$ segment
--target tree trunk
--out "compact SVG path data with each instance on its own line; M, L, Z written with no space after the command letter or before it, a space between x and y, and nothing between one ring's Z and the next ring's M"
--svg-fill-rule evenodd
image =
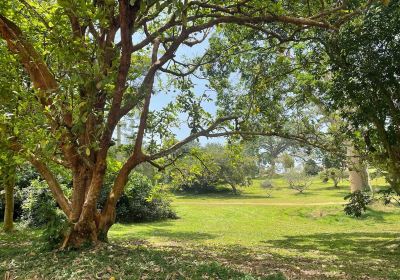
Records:
M276 163L274 159L270 161L270 166L269 170L270 176L274 176L276 173Z
M333 179L334 183L334 187L337 188L338 188L339 180L340 179Z
M95 245L100 242L105 241L100 235L98 229L96 222L93 220L89 220L82 223L72 224L65 236L61 249L70 248L80 248L87 245Z
M360 160L360 155L356 150L353 145L348 145L347 148L348 166L349 172L350 192L362 191L370 187L369 181L369 177L366 165Z
M236 194L237 196L237 189L235 184L230 184L233 192L235 196Z
M15 177L16 167L17 166L13 165L6 169L5 180L4 178L5 198L5 202L4 223L3 228L5 232L9 232L13 230L14 226L13 220L14 208L14 197Z

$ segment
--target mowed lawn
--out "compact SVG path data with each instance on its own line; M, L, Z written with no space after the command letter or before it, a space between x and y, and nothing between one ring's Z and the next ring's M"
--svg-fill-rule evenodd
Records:
M271 279L400 279L400 209L394 206L372 205L361 219L347 217L343 211L344 196L348 193L348 182L342 182L336 190L330 182L324 184L316 177L311 187L302 194L288 188L283 179L274 179L271 197L260 186L261 180L255 180L251 187L241 189L241 196L227 193L200 195L172 195L173 205L180 218L176 220L135 224L115 224L110 231L110 243L82 251L71 251L61 252L44 250L39 237L42 231L21 229L17 235L6 235L0 232L0 278L4 274L6 279L91 279ZM374 186L381 187L386 183L382 180L373 181Z
M209 250L219 251L229 259L229 254L234 254L238 258L244 260L249 254L256 258L256 263L267 268L289 270L293 273L298 270L300 277L309 277L317 279L321 277L348 278L370 277L380 279L400 279L400 210L396 207L377 204L370 207L364 217L357 219L346 216L343 211L344 196L348 193L349 187L346 181L342 182L338 188L333 188L331 182L323 183L316 177L311 187L302 194L288 188L283 178L273 180L273 189L269 198L266 191L260 187L260 180L255 180L251 187L243 188L241 195L225 194L190 195L177 195L173 197L173 206L181 219L131 225L115 225L111 232L111 239L117 242L134 238L145 240L155 245L169 247L198 248L205 247ZM384 183L383 179L372 181L376 188L380 188Z
M312 235L345 234L349 236L354 234L354 238L361 237L359 233L394 232L400 232L399 209L376 204L370 207L364 217L357 219L346 216L343 211L344 197L348 192L348 182L343 182L338 189L333 188L329 182L325 184L316 179L311 187L302 194L288 188L282 179L277 179L272 181L275 188L268 197L267 192L260 187L260 180L255 180L251 187L243 188L241 195L225 194L185 195L177 195L173 197L173 206L180 219L157 222L125 225L119 224L114 226L111 231L111 238L117 240L134 237L143 238L156 244L191 243L209 245L238 245L256 247L271 243L270 241L304 237Z

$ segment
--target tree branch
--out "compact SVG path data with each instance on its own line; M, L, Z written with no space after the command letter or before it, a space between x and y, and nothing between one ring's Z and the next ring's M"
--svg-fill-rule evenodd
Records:
M71 210L71 204L70 202L65 196L55 176L45 164L34 157L32 156L28 159L31 163L38 171L46 181L55 199L61 208L68 218L70 218Z

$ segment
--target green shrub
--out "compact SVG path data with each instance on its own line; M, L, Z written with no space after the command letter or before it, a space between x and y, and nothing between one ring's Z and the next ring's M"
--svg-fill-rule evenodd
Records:
M69 227L69 223L64 213L60 209L56 208L54 213L49 218L44 227L44 230L41 237L45 242L44 244L51 249L59 247L67 232Z
M321 170L322 168L319 166L317 164L313 159L310 159L306 161L304 167L304 171L306 175L311 176L317 175Z
M36 179L31 181L31 185L28 187L23 189L22 192L23 199L22 212L21 220L28 226L33 227L41 227L45 225L57 215L57 206L48 187L46 182Z
M23 196L27 193L22 190L30 187L31 181L40 177L36 170L31 167L31 166L27 164L23 164L18 167L16 184L14 190L14 214L13 216L14 220L19 220L22 215L22 207L25 197ZM0 220L4 220L4 195L0 194Z
M171 208L170 201L165 192L161 186L154 186L150 179L139 173L132 173L123 193L117 204L116 215L116 222L139 222L159 220L171 218L177 218L176 213ZM99 203L103 205L112 184L105 188L100 199Z
M63 238L68 227L68 223L67 218L63 212L58 207L48 187L46 182L36 179L31 181L30 186L23 189L22 194L23 199L21 220L27 227L38 227L43 228L42 238L45 242L47 248L53 248L58 247Z
M284 177L288 184L290 189L292 189L298 191L299 193L303 193L311 186L312 182L312 177L309 176L305 174L306 173L292 168L288 172L284 174Z
M357 191L345 196L345 200L349 200L349 202L345 205L344 210L346 214L347 215L355 217L361 217L363 212L365 212L367 208L367 206L372 200L369 194L367 194L361 191Z
M265 191L266 189L267 197L271 197L272 189L273 189L273 185L271 181L269 180L265 180L260 183L261 189L262 187Z
M199 194L220 193L229 193L233 191L230 188L212 183L210 183L203 181L191 181L191 182L180 184L182 185L174 185L173 191L182 192L194 194Z

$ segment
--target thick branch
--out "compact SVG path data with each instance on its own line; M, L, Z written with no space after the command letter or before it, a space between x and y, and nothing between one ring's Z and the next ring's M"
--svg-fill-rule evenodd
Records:
M154 160L159 158L164 157L172 153L180 148L186 144L202 136L207 136L221 124L227 121L237 119L237 117L235 116L226 116L228 117L223 117L219 118L206 129L192 134L183 140L168 148L152 155L146 156L146 160Z
M144 134L147 124L150 102L153 89L155 75L156 71L156 67L159 62L157 57L158 55L158 51L160 44L160 40L156 39L153 46L152 61L152 66L149 73L146 77L142 86L142 90L145 95L145 99L141 115L136 139L133 153L136 154L141 153L142 146Z
M3 39L6 40L9 50L13 53L18 55L27 72L28 72L35 87L43 92L52 92L57 89L58 86L56 81L43 60L33 47L24 37L18 26L2 15L0 15L0 34Z
M71 204L70 202L65 196L55 176L46 165L37 159L32 156L32 157L28 158L31 163L38 171L46 181L55 199L61 208L68 218L70 217L71 211Z

